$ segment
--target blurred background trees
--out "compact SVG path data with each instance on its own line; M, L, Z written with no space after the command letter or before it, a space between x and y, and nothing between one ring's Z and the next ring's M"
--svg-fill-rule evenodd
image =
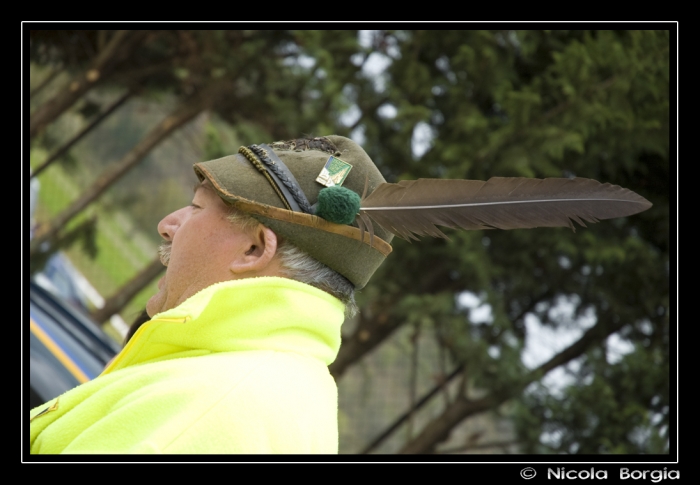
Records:
M49 255L61 248L112 306L92 311L99 323L118 311L129 322L143 308L161 268L154 262L158 220L191 200L192 163L237 152L238 146L310 135L341 134L360 142L390 182L421 177L486 179L492 176L587 177L633 189L655 205L645 213L577 229L447 232L450 240L394 241L394 251L366 289L358 293L361 315L345 323L341 352L330 368L340 387L341 452L622 453L668 453L671 422L669 376L669 213L670 105L670 31L414 31L100 31L30 30L28 37L30 163L40 187L30 250L30 269L38 272Z

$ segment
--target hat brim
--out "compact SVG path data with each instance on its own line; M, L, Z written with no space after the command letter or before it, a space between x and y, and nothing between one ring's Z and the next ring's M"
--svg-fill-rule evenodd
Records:
M216 164L210 167L211 162L194 164L194 169L200 180L208 180L221 198L236 208L250 215L320 262L346 277L358 289L364 288L371 276L382 263L392 250L391 245L376 235L372 236L356 227L332 223L314 215L289 210L254 201L230 192L219 176ZM226 163L227 172L239 165L242 169L246 164ZM229 173L226 178L231 178Z

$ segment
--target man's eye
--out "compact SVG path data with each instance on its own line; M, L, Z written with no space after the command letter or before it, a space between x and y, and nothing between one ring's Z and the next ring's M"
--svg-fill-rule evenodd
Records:
M194 203L189 204L191 205L191 207L198 209L202 208L201 207Z

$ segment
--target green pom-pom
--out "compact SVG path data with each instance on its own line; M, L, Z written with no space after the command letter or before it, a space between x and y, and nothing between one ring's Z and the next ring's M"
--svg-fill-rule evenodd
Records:
M322 189L319 193L315 214L324 219L339 224L351 224L355 219L356 214L359 212L361 199L359 195L352 190L339 186L333 186Z

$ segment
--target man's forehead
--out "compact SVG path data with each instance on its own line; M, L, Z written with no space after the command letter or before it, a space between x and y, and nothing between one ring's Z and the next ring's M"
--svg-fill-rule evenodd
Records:
M201 188L207 189L208 190L213 191L213 188L210 183L207 179L202 180L204 181L199 181L194 184L193 187L193 193L196 193Z
M193 191L196 196L198 189L203 189L220 201L226 206L230 209L231 205L226 201L220 198L218 194L209 180L205 179L198 182L193 185Z

